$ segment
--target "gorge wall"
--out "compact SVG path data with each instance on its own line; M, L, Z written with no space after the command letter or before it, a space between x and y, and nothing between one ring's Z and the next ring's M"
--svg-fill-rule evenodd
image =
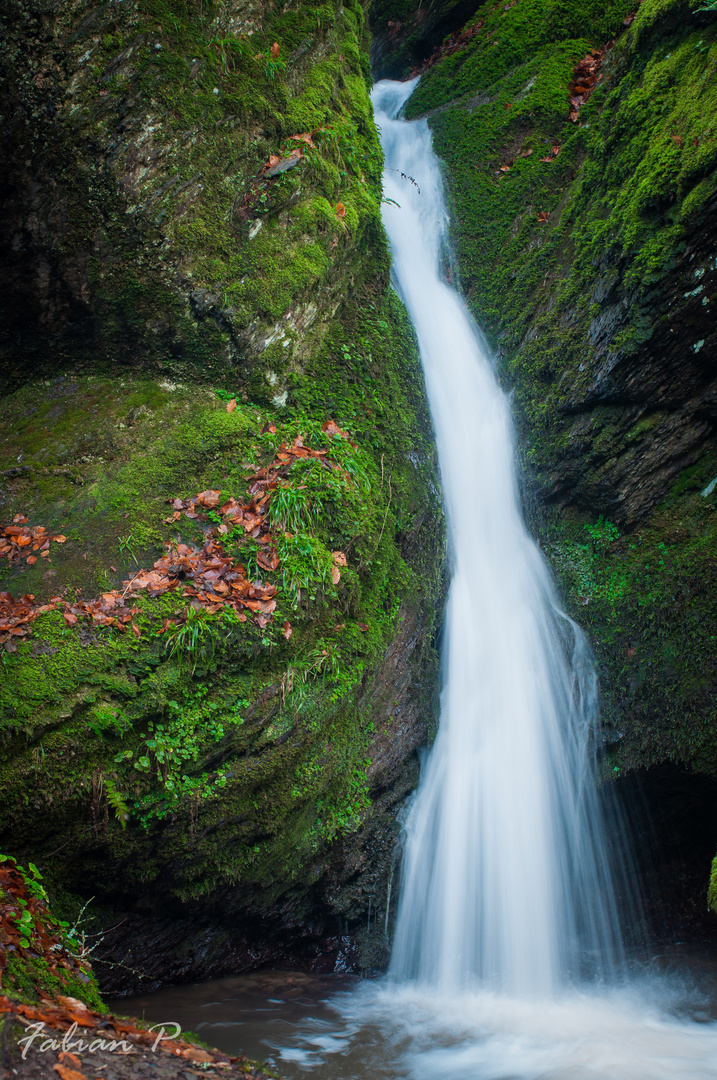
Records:
M715 931L712 919L705 920L705 889L715 842L717 735L715 710L717 621L714 602L717 568L715 393L717 386L717 125L717 11L714 4L649 1L603 4L520 1L481 5L443 44L427 40L423 65L415 57L416 43L425 38L426 17L410 4L393 4L389 22L376 27L376 64L393 74L389 40L405 70L416 64L423 76L406 109L409 117L428 116L452 203L457 268L469 305L495 352L504 387L512 389L523 451L527 514L561 585L569 613L590 633L600 669L603 724L601 769L640 802L645 798L663 824L658 830L677 923ZM656 846L640 825L638 848Z

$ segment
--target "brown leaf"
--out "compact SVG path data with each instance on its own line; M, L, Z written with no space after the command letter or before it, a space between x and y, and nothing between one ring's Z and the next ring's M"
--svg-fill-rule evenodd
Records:
M233 398L227 403L226 410L228 413L232 413L237 407L237 403L236 398Z
M533 151L532 149L527 149L520 152L519 156L523 158L526 158L532 155Z
M57 535L51 537L50 539L58 543L65 543L67 538L63 534Z
M18 524L27 524L29 519L25 516L21 514L16 514L13 519L13 523Z
M343 219L346 215L346 207L340 201L336 206L336 213L339 218Z
M68 1061L77 1066L81 1066L81 1061L79 1057L71 1052L63 1051L58 1055L59 1061L64 1063Z
M678 147L683 147L683 138L679 135L672 134L671 137L674 143Z
M26 560L27 564L32 565L34 565L37 561L37 557L33 555L29 555Z
M292 637L293 629L288 621L285 621L283 625L283 635L287 641Z
M300 141L304 142L312 148L316 147L313 141L312 136L315 132L311 133L304 133L291 136L290 138L295 141Z
M67 623L67 624L71 626L77 624L77 616L69 612L64 612L63 617Z
M209 489L199 493L196 497L196 503L207 508L212 508L218 505L221 492Z
M341 551L332 551L332 558L335 565L343 567L347 567L347 559L345 554Z
M138 639L141 639L141 631L139 627L133 622L131 624L131 629L132 631Z
M80 1071L58 1063L53 1065L53 1070L58 1073L61 1080L86 1080L85 1075Z
M341 438L348 439L349 437L348 432L344 431L336 424L334 420L330 420L322 423L322 431L332 437L338 434Z
M549 217L548 213L544 212L539 212L537 215L537 219L539 223L543 224L547 222Z
M337 566L333 566L331 571L332 583L336 586L340 581L341 576L339 568Z
M272 58L277 58L280 54L280 46L278 42L274 42L270 49L270 54Z
M367 632L369 628L368 625L361 623L357 623L358 628L363 632Z

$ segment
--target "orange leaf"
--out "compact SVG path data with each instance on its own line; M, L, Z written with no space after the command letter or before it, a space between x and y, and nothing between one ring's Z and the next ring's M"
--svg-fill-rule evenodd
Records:
M292 637L293 629L288 621L285 621L283 625L283 635L287 641Z
M339 202L336 206L336 213L342 220L346 215L346 208L343 204Z
M67 538L63 535L61 534L51 537L51 538L54 542L61 543L65 543Z
M277 58L280 54L280 44L276 42L272 44L270 50L270 54L272 58Z
M544 212L539 212L537 216L538 222L542 224L547 222L549 217L548 213Z
M295 141L303 141L313 149L315 145L313 142L312 135L314 133L303 133L289 137Z
M52 1065L54 1070L60 1076L61 1080L86 1080L85 1075L81 1072L61 1064Z
M232 413L237 407L237 403L236 398L233 398L227 403L226 410L228 413Z
M79 1057L72 1053L67 1051L62 1051L59 1055L59 1061L62 1062L69 1061L73 1064L79 1066L81 1065L81 1061Z
M27 557L26 561L28 565L34 565L37 561L37 557L33 555Z
M331 553L333 561L336 566L347 567L347 559L345 554L341 551L335 551Z
M69 626L75 625L77 622L77 616L69 612L64 612L63 617Z
M132 621L131 626L132 631L139 640L141 637L141 631L139 627Z

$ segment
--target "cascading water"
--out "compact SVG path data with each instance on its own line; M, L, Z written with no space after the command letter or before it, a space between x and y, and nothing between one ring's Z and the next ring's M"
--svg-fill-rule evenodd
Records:
M391 967L392 973L454 990L475 983L517 995L549 995L590 968L608 975L621 955L614 900L592 775L590 728L596 698L594 675L581 630L557 610L549 573L523 522L516 481L509 405L465 305L443 274L446 215L440 172L427 123L395 119L415 84L382 82L374 88L374 106L386 158L384 221L391 243L395 281L417 333L435 430L452 553L452 575L445 617L444 679L439 730L410 815L401 895Z

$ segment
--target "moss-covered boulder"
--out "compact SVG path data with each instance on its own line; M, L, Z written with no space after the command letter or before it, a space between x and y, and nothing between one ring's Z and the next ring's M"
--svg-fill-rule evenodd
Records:
M118 991L137 984L143 963L121 966L132 941L162 920L167 947L156 951L152 981L239 970L281 952L287 960L359 946L338 940L385 908L397 834L396 809L417 780L416 748L426 740L435 714L436 662L433 640L442 599L443 530L430 427L413 333L388 281L389 258L380 219L380 151L368 101L365 18L359 4L134 4L101 7L68 2L5 4L2 95L10 156L2 184L4 305L0 464L1 697L0 834L7 850L40 866L60 912L93 897L97 926L122 925L105 947L117 961L103 981ZM202 917L205 945L188 959L175 921ZM222 518L217 509L252 501L261 529ZM356 963L378 964L385 946L382 932L364 944ZM139 583L161 560L172 587L157 589ZM325 453L281 462L282 444ZM192 557L209 573L199 589L182 560ZM233 605L224 601L238 581L255 590ZM245 942L241 957L222 945L228 932ZM184 513L201 492L217 493L214 501ZM277 460L283 471L263 488L261 477Z

